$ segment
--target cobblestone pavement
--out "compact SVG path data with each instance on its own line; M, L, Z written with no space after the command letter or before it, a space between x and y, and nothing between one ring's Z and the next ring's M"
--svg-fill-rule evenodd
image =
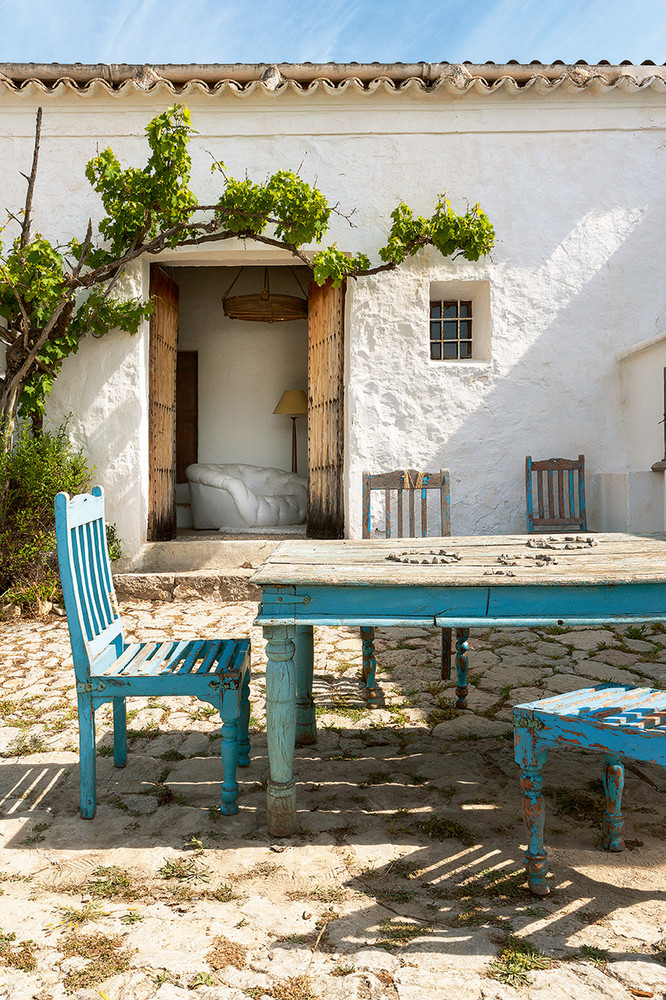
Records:
M475 1000L661 997L666 996L666 776L659 768L628 766L625 793L627 851L613 856L600 850L600 759L586 752L552 752L545 774L548 785L546 838L553 875L551 897L539 901L526 890L521 869L524 840L519 784L510 740L512 704L602 681L661 684L666 680L666 635L658 628L474 632L470 643L471 711L454 711L452 685L439 682L439 631L411 627L378 632L376 644L383 703L369 711L361 700L359 634L351 629L316 632L317 745L296 750L300 832L278 843L267 838L265 818L266 746L264 727L264 657L260 631L252 628L256 604L178 601L124 605L128 638L252 634L253 761L241 773L240 812L229 819L218 814L220 732L208 706L185 699L136 700L129 703L130 755L126 769L113 768L109 709L98 712L98 814L92 823L79 819L76 709L66 624L62 618L0 624L2 795L0 886L0 997L48 1000L69 995L94 1000L187 998L195 988L206 1000L364 998L368 1000Z

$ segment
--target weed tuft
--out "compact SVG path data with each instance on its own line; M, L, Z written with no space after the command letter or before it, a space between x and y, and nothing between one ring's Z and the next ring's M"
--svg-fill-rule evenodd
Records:
M551 960L540 952L526 940L513 935L508 935L500 941L501 947L499 957L490 964L489 976L504 984L516 987L525 986L531 983L530 971L549 968L551 964Z
M195 857L188 858L179 858L172 860L167 860L159 870L161 877L166 880L175 880L181 882L208 882L212 870L207 866L203 864Z
M226 967L232 966L240 970L246 968L247 964L247 948L239 943L231 941L222 935L219 935L214 941L206 957L206 959L213 970L217 971Z
M440 817L433 816L426 820L419 821L415 824L418 829L432 839L441 840L452 838L456 838L465 846L474 846L477 842L477 838L467 827L455 820L447 819Z
M33 971L36 966L36 944L31 940L26 940L14 945L17 936L13 933L4 933L0 931L0 963L8 967L28 972Z
M111 977L128 970L132 951L123 947L121 936L103 934L77 935L72 932L63 941L61 946L65 957L77 957L88 959L89 963L84 968L68 970L64 978L65 992L71 993L81 989L94 987Z
M419 923L410 921L388 919L380 922L380 936L376 943L376 947L388 950L404 947L417 938L431 933L431 928L426 927Z

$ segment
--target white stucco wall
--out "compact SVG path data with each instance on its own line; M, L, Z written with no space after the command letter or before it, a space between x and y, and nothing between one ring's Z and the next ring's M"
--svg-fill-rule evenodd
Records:
M171 273L180 287L178 349L198 351L199 429L199 461L214 463L245 463L291 470L292 422L288 416L273 415L273 411L285 389L307 389L307 321L258 323L230 319L223 314L222 297L238 273L238 269L209 267L177 267ZM288 268L271 267L269 271L270 292L304 297ZM261 292L263 287L264 268L252 267L243 271L230 292L232 296ZM298 470L305 475L307 467L307 417L301 416L297 421ZM307 293L308 273L304 267L298 277Z
M360 473L399 467L451 468L454 532L513 531L524 527L523 457L586 454L591 526L604 528L595 494L595 475L640 469L624 400L618 354L653 335L664 306L666 200L663 196L666 102L658 90L506 91L452 97L446 93L327 92L205 96L194 88L185 98L200 134L192 140L193 186L203 201L216 196L207 149L224 160L230 174L260 178L279 167L298 168L345 211L357 207L354 230L339 216L332 217L330 240L376 257L396 203L404 198L418 214L429 212L438 194L448 189L457 210L478 199L496 227L497 245L490 259L477 263L441 259L432 250L412 259L397 273L350 282L347 298L346 488L349 533L360 534ZM87 96L60 92L40 97L29 88L19 95L0 94L1 161L6 205L20 205L24 189L18 171L29 165L34 111L39 99L45 108L42 165L34 203L38 228L59 240L84 231L88 215L98 216L100 207L83 176L85 161L108 142L125 162L144 163L143 126L174 99L162 89L105 96L95 89ZM487 281L490 301L490 359L479 363L438 363L428 357L429 282ZM85 429L98 469L117 460L117 441L127 438L126 422L103 421L102 413L145 412L146 380L126 378L124 365L140 365L146 346L128 337L112 372L99 403L98 435ZM68 364L54 396L55 412L77 411L82 389L96 400L97 363L113 341L88 346ZM126 447L133 511L145 493L146 422L132 417L132 446ZM247 248L226 246L217 252L207 246L206 262L229 265L249 259ZM128 490L108 499L113 519L120 523Z
M84 450L95 469L95 482L103 486L105 491L107 521L116 524L125 559L129 560L145 541L148 505L148 365L149 331L147 321L134 336L121 331L112 331L101 339L87 338L81 343L78 354L65 363L48 406L48 420L54 428L66 421L70 437ZM143 267L136 267L123 281L123 291L130 295L139 295L147 280Z

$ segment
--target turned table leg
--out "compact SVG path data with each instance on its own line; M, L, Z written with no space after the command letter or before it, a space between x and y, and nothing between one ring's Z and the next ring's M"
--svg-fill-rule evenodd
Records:
M263 632L266 640L267 665L266 672L266 720L270 775L267 793L267 823L269 835L277 836L288 836L296 831L295 787L293 777L293 763L296 729L296 694L294 654L295 650L294 638L295 625L264 626Z

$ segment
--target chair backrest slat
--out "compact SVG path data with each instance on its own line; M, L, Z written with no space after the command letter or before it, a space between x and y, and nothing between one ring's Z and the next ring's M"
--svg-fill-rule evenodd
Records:
M564 502L565 498L564 481L564 474L562 469L558 469L558 488L559 510L559 515L562 519L566 516Z
M543 519L545 516L544 502L543 489L543 478L540 474L537 478L537 485L538 507L538 515L539 519Z
M75 532L78 541L79 563L80 570L79 575L82 585L88 620L89 633L87 638L91 639L98 635L102 629L96 601L96 589L91 571L93 567L92 551L90 543L90 523L79 525Z
M377 522L378 512L372 509L371 495L379 494L384 503L383 528L379 528L380 533L389 538L444 536L450 534L450 478L448 470L442 470L438 473L421 473L415 470L409 469L375 474L363 473L363 538L373 537L375 533L372 526L373 518ZM439 498L434 510L428 499L430 494L435 498L438 492ZM434 518L434 526L429 525L429 512ZM421 496L417 504L417 494Z
M584 486L584 455L579 455L578 459L567 459L557 458L540 461L533 461L530 455L526 457L526 489L527 523L528 531L542 530L553 531L572 529L587 531ZM536 480L537 514L534 513L534 480Z
M117 608L106 541L103 493L101 487L94 487L92 493L71 498L63 492L56 497L56 531L60 572L77 680L84 681L90 677L91 664L99 657L104 656L108 659L107 649L114 646L115 655L119 655L123 648L122 625Z

